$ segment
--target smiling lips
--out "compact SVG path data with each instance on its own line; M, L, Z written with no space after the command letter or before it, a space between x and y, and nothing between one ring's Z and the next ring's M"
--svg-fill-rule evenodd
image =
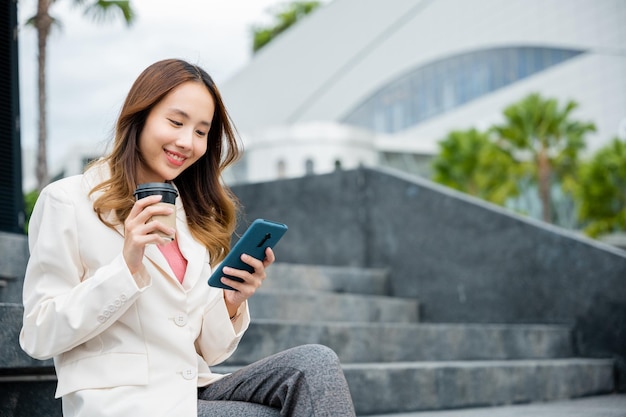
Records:
M178 166L182 166L186 160L187 158L183 155L166 150L165 149L165 154L167 158L170 162L171 163Z

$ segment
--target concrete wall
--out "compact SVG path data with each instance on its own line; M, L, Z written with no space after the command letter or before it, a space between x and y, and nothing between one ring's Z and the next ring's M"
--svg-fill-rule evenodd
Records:
M37 416L58 417L62 416L60 400L54 400L56 381L52 360L40 361L29 357L19 346L19 334L22 324L23 311L22 302L23 279L29 254L26 235L0 232L0 292L0 416L15 417L28 417Z
M17 303L22 303L22 291L24 275L29 254L28 249L27 236L22 234L0 232L0 302Z
M244 218L247 222L260 217L287 223L290 229L276 249L278 260L284 262L375 267L391 269L393 295L416 298L421 302L420 318L427 322L565 323L574 325L579 353L588 356L626 356L626 252L567 231L519 216L492 205L427 181L386 170L364 169L265 183L239 185L232 188L244 206Z

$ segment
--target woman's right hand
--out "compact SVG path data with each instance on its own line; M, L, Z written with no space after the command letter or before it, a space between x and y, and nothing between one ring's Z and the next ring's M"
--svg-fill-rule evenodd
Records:
M124 239L123 256L132 275L141 269L146 244L166 244L170 241L153 232L160 231L168 235L174 235L175 230L158 221L149 221L154 215L168 215L172 213L173 209L164 205L155 205L162 199L162 195L153 195L136 201L127 218L124 224L125 230Z

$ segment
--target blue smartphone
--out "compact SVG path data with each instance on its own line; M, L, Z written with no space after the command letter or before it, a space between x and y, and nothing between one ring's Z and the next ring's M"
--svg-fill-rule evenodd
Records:
M285 224L263 219L256 219L248 228L237 242L226 257L217 267L208 280L208 284L211 286L231 290L235 289L221 282L223 276L242 282L242 279L228 275L223 273L223 267L228 266L236 269L245 270L249 272L254 272L253 268L239 259L243 253L247 254L262 261L265 257L265 251L267 247L273 248L286 232L288 228Z

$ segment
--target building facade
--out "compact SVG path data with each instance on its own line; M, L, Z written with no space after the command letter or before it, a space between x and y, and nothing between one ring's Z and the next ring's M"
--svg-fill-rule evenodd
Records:
M500 121L503 108L535 91L564 103L572 99L580 104L572 117L596 123L597 132L588 137L587 152L592 152L616 136L626 137L626 24L626 3L622 0L333 0L258 52L247 66L222 86L223 95L246 144L246 156L236 176L237 181L253 181L329 171L337 168L336 161L352 161L361 159L359 163L386 165L427 176L429 156L437 151L437 142L453 129L484 128ZM366 158L355 157L364 148L371 154ZM293 164L295 169L279 168L280 153L287 168ZM307 156L294 149L309 148ZM307 134L305 130L316 127L318 132ZM325 135L319 124L326 124Z

